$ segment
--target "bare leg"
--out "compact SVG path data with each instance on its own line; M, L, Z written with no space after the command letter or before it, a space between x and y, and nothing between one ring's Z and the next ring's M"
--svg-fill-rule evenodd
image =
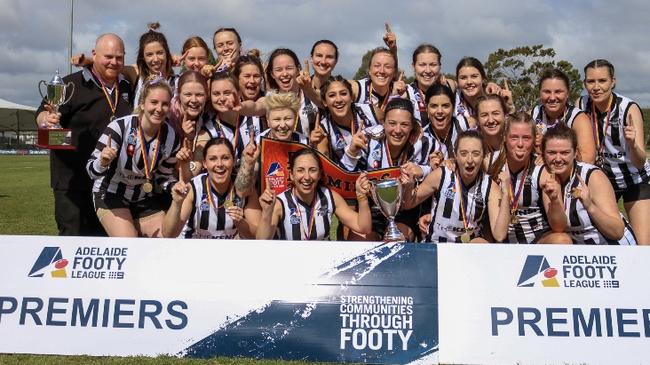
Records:
M556 232L546 232L536 243L543 244L572 244L572 239L568 234L561 232L562 233Z
M648 224L648 217L650 217L650 199L624 203L628 218L637 241L637 245L650 245L650 224Z
M162 225L165 212L161 211L140 219L136 221L136 227L140 233L143 237L156 238L162 237Z
M129 210L125 208L121 208L109 210L100 208L97 213L99 219L107 234L112 237L137 237L138 233Z

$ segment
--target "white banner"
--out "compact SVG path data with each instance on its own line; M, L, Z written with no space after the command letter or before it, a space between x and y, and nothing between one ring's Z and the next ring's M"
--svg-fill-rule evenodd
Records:
M563 364L567 363L610 364L650 364L650 249L645 247L541 245L438 245L440 363L493 364Z
M193 357L238 356L326 361L360 361L367 358L376 363L406 363L424 359L435 363L437 354L435 280L435 246L349 242L324 242L184 240L25 236L0 236L0 253L4 263L0 267L0 353L14 353L110 355L114 356L166 354Z

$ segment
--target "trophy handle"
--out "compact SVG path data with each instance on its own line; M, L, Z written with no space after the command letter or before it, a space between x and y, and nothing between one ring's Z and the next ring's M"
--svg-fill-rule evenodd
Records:
M66 103L70 100L75 90L74 85L72 82L68 82L66 85L66 99L60 104L64 104ZM40 91L40 83L39 85L39 93ZM70 89L69 93L68 90L68 89Z
M46 97L42 92L41 85L45 85L47 89L47 85L45 81L43 80L42 80L38 83L38 88L40 96L41 94L42 99L46 99Z

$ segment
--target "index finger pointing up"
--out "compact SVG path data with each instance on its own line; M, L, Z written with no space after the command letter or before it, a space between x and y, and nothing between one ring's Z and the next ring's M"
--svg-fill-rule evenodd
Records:
M306 75L310 75L310 69L309 60L305 59L307 60L304 60L304 66L305 64L304 71L308 74Z
M387 21L385 24L385 29L387 33L392 33L392 31L389 23Z

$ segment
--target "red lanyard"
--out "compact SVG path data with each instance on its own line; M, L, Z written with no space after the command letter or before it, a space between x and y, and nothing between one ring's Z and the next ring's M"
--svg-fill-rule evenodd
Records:
M144 138L144 134L142 130L141 123L138 126L138 137L140 140L140 145L144 167L144 170L146 178L149 182L151 179L151 175L152 175L156 160L157 160L160 148L160 143L159 139L161 130L159 127L155 140L152 142L155 143L155 147L151 161L148 160L148 149L145 149L146 142Z

